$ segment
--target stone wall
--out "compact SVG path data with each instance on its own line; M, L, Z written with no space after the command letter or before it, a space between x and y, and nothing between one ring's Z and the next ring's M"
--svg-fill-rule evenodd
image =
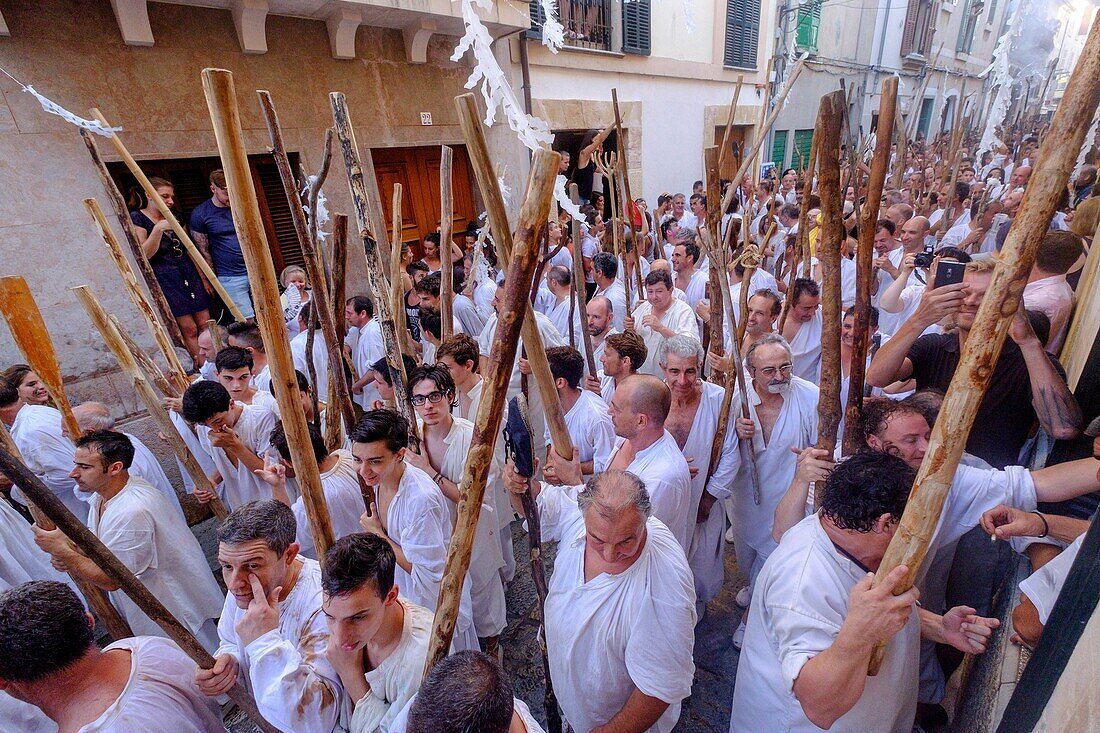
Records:
M457 38L437 35L430 40L426 64L408 64L400 31L363 26L358 31L355 60L333 60L324 23L272 15L267 20L268 53L248 56L241 51L229 11L156 3L148 4L155 45L146 48L125 46L107 0L12 0L3 4L11 38L0 38L0 66L81 117L96 105L111 123L125 128L120 136L137 160L218 155L201 85L200 70L214 65L234 72L249 153L267 153L268 137L253 89L267 89L273 94L289 151L298 152L307 171L318 168L324 131L331 123L328 92L346 93L360 149L462 142L452 97L463 92L470 66L448 60ZM5 77L0 85L0 274L23 274L43 311L74 401L95 398L110 404L120 416L141 411L134 394L118 377L113 360L68 289L87 283L145 346L153 347L80 200L91 196L107 201L75 127L44 112L34 98ZM508 168L511 189L522 191L528 165L526 152L507 128L499 124L488 133L492 152ZM337 154L326 190L332 211L352 212L343 170ZM21 360L6 328L0 327L0 365ZM106 159L116 160L107 140L99 140ZM422 127L419 112L431 112L434 124ZM361 284L361 273L352 271L349 292Z

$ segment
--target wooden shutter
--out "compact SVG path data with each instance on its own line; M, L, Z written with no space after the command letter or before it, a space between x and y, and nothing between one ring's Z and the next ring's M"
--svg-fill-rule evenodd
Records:
M724 66L755 69L757 62L760 16L760 0L727 0L724 54Z
M622 22L623 38L622 51L626 53L649 56L651 52L651 9L650 0L633 0L622 4Z
M543 9L539 0L529 0L529 11L531 22L531 26L525 33L525 37L537 40L541 40L543 31L542 29L546 19Z
M803 163L802 168L810 165L810 154L813 134L814 130L812 129L795 130L794 137L794 148L801 156Z
M770 160L775 163L781 172L786 165L786 156L788 132L787 130L773 132L773 139L771 156Z
M821 12L821 2L817 0L813 1L798 9L796 25L796 45L798 50L816 53L818 49L818 40Z
M276 166L269 156L265 156L267 161L252 161L253 176L257 184L257 197L277 272L290 265L305 265L294 226L289 204Z
M913 53L916 36L917 24L920 8L921 0L909 0L904 25L900 53L903 57Z

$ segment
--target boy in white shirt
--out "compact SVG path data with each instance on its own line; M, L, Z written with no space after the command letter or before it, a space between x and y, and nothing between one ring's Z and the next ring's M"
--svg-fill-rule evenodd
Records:
M278 414L278 404L271 392L258 389L253 382L254 361L251 355L245 348L229 346L220 350L215 358L215 380L224 386L234 401L246 405L257 405L265 407Z

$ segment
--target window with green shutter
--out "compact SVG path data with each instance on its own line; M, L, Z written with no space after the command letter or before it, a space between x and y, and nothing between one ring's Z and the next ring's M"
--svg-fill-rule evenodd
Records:
M822 4L821 0L813 0L799 8L797 13L796 28L796 47L801 52L817 53L818 48L818 39Z
M630 0L622 3L622 23L623 37L622 52L641 55L651 55L651 5L650 0Z
M969 53L972 48L976 27L978 23L978 19L982 9L981 3L973 0L965 0L956 47L957 52Z
M758 61L758 49L761 0L727 0L724 52L724 65L729 67L756 69Z
M776 164L780 171L786 166L786 158L788 130L773 132L773 138L771 156L770 160Z
M804 169L810 165L810 154L813 134L814 130L812 129L794 130L794 149L796 158L801 161L801 165L795 165L801 169Z

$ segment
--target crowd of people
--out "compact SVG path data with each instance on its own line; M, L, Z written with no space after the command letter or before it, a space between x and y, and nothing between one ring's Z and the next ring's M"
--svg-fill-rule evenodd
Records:
M672 731L693 685L695 628L719 592L730 586L742 619L728 630L738 655L730 731L938 731L946 724L945 684L965 654L982 654L999 626L992 602L1008 552L1025 553L1034 568L1013 617L1014 641L1035 645L1089 522L1073 500L1100 491L1100 438L1092 456L1045 466L1052 443L1100 433L1078 406L1057 357L1072 319L1077 281L1100 211L1094 165L1083 166L1049 226L914 587L902 592L903 566L872 583L903 512L944 397L971 332L1039 151L1038 139L1024 134L980 158L921 141L903 153L875 221L869 349L856 453L817 449L824 320L821 255L824 247L840 247L842 403L853 372L859 207L867 205L867 159L851 162L841 242L824 241L817 180L799 169L735 182L721 212L697 180L690 191L619 205L601 193L595 155L609 131L588 134L575 167L563 155L563 170L584 180L579 239L567 211L550 223L531 299L558 404L545 405L521 339L507 384L507 397L527 392L536 477L523 476L498 440L457 615L450 655L422 677L488 363L495 349L505 284L489 235L473 227L444 243L437 232L402 250L403 328L399 336L408 394L396 394L374 293L356 293L345 302L346 363L330 366L305 271L291 266L282 274L283 306L301 399L336 542L321 553L312 535L260 330L252 321L207 328L209 289L154 206L136 209L132 219L194 358L193 381L180 398L165 400L173 422L214 486L214 495L184 477L175 487L149 447L116 426L107 405L86 401L73 409L83 435L71 437L38 374L17 363L0 378L0 415L25 463L215 657L213 668L200 670L98 565L59 531L31 524L24 493L9 484L0 506L0 708L21 730L138 731L155 719L167 730L221 732L224 695L243 685L269 723L283 731L542 731L501 668L508 588L517 573L513 535L535 499L543 542L557 545L542 622L549 671L563 718L577 732ZM191 234L242 311L251 316L248 276L235 237L224 178L214 172L210 198L190 217ZM181 507L178 490L224 503L230 513L217 527L218 583ZM99 649L78 586L101 587L135 634ZM328 405L330 367L347 371L358 421L335 444L327 440L340 412ZM546 415L560 411L574 449L570 458L555 450ZM735 306L719 334L711 330L723 276ZM452 323L443 324L443 278L453 279ZM887 646L881 672L866 675L875 644ZM714 246L730 248L729 269L713 261ZM949 262L961 276L942 284L936 273ZM411 426L396 401L407 399L418 425ZM172 183L156 179L157 190L171 202ZM444 271L443 247L452 247L453 272ZM374 504L365 507L360 483L373 488ZM727 400L740 370L747 386ZM726 572L731 550L739 572Z

